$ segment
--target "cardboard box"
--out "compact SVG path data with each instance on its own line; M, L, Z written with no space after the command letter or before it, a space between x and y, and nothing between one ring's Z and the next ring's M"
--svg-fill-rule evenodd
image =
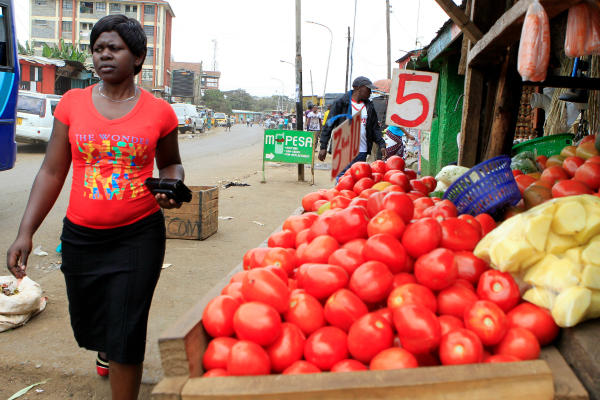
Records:
M167 238L174 239L180 239L203 240L217 232L218 226L218 187L210 186L189 186L192 193L192 199L190 203L185 203L178 209L174 209L164 210Z

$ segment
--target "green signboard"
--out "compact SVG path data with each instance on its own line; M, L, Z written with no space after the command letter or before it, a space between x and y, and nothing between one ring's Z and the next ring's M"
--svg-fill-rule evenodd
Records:
M265 130L264 135L263 161L274 162L294 163L301 164L310 164L314 155L313 146L314 141L313 136L313 132L304 131L282 130Z

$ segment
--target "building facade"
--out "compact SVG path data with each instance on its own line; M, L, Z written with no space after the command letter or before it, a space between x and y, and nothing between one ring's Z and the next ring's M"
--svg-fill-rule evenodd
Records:
M172 18L175 16L168 2L163 0L109 0L93 1L71 0L30 0L30 19L31 23L30 34L31 42L36 50L40 49L44 43L50 46L58 46L61 39L66 43L71 43L85 51L89 51L89 40L92 27L97 20L109 14L122 14L138 20L142 25L148 39L148 50L142 71L136 78L139 85L161 96L169 95L170 91L171 55L171 40Z

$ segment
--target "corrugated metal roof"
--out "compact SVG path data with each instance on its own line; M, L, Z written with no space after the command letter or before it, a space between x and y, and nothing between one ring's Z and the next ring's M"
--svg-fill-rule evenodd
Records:
M53 59L40 56L31 56L19 54L17 58L33 63L35 63L43 65L54 65L58 67L64 67L66 64L65 60L57 59Z

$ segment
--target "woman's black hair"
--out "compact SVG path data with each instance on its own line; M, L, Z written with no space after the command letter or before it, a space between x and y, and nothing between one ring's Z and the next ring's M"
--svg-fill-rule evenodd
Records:
M141 25L138 21L120 14L114 14L105 16L96 22L92 29L90 36L90 48L93 53L93 46L100 35L105 32L113 31L119 34L134 56L138 57L142 57L142 61L139 66L136 66L134 72L136 75L141 71L143 63L145 59L147 50L147 38Z

